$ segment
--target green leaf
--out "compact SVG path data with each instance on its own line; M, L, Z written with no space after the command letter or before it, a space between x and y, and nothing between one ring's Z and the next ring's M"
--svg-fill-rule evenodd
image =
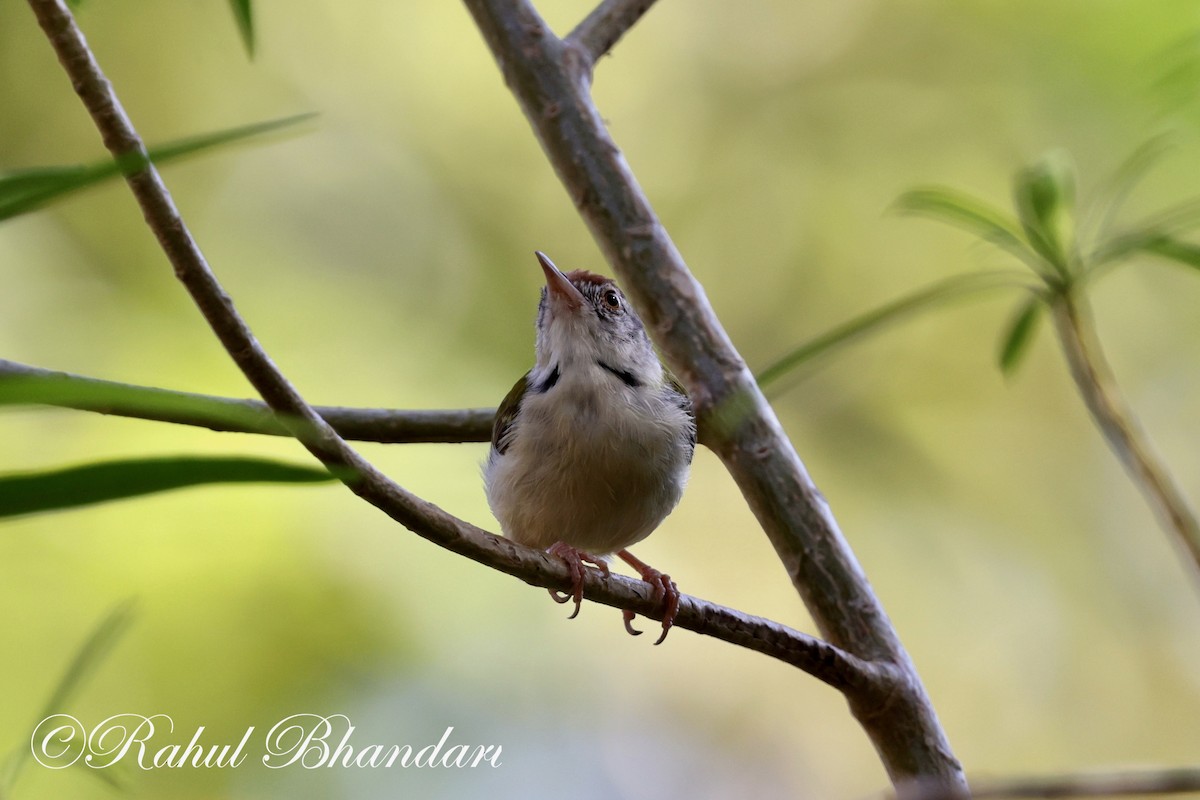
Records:
M187 138L151 148L146 155L135 153L116 159L108 159L88 165L61 166L21 170L0 175L0 220L30 212L72 193L122 175L136 174L152 162L159 165L207 150L276 131L313 118L314 114L303 114Z
M757 383L764 388L790 372L861 337L878 331L890 324L918 311L944 304L954 299L997 289L1028 285L1022 274L1011 271L956 275L868 312L800 345L756 375Z
M1165 133L1151 138L1137 147L1113 173L1099 193L1106 198L1099 210L1099 224L1097 232L1103 236L1111 227L1115 218L1129 196L1151 170L1175 144L1175 136Z
M1002 341L999 357L999 365L1005 376L1013 374L1020 361L1028 350L1044 307L1044 299L1035 295L1019 306Z
M1196 269L1200 269L1200 245L1182 241L1168 236L1163 236L1145 244L1142 249L1153 254Z
M331 481L335 477L325 470L291 465L262 459L235 457L160 457L95 463L51 471L0 475L0 518L47 511L54 511L193 486L220 483L268 482L307 483Z
M191 424L221 425L230 430L277 435L289 435L288 427L282 423L283 416L268 413L235 400L206 397L163 389L130 385L58 373L48 375L16 363L0 359L0 407L11 406L43 405L129 415L158 421ZM290 418L290 428L304 434L312 431L300 418Z
M1025 261L1032 255L1015 221L995 208L970 196L947 188L937 187L927 187L904 192L892 206L898 212L924 215L957 226L1007 250Z
M1143 253L1160 256L1188 266L1200 268L1200 246L1179 239L1153 227L1116 237L1105 243L1091 258L1091 272L1095 273L1105 268L1110 267L1136 254Z
M1200 226L1200 198L1191 198L1162 210L1142 222L1138 227L1142 230L1151 231L1166 235L1174 235L1192 230Z
M1014 180L1014 200L1020 223L1031 246L1061 277L1068 277L1067 242L1069 238L1068 217L1073 206L1075 186L1074 171L1068 156L1059 150L1018 172Z
M99 668L129 627L133 619L135 603L131 597L117 605L100 621L78 650L36 718L34 725L52 715L62 713L76 697L84 684ZM32 751L27 742L21 745L6 759L0 781L0 795L9 796ZM106 770L86 770L93 773L102 772Z
M255 38L251 0L230 0L230 6L241 37L249 58L253 59L255 51Z

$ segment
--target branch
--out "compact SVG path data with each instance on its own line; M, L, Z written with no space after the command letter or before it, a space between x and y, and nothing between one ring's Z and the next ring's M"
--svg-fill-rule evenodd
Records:
M33 367L0 358L0 388L7 388L17 401L24 400L13 387L20 385L5 380L34 379L36 388L28 393L31 402L118 416L202 427L217 431L286 436L292 435L263 401L228 398L119 383ZM313 406L313 410L344 439L382 443L461 443L490 441L495 409L429 410L403 410Z
M1051 304L1060 340L1073 378L1096 424L1167 530L1174 534L1177 543L1186 555L1196 578L1200 580L1200 523L1181 492L1173 482L1167 469L1158 458L1133 414L1121 396L1111 370L1097 341L1083 301L1068 289L1057 294Z
M603 0L566 38L567 42L580 48L587 60L586 69L590 72L596 62L610 51L620 39L648 10L656 0Z
M1086 773L1070 775L1022 777L972 781L969 794L953 794L940 787L907 786L898 795L905 800L955 800L991 798L1024 798L1115 797L1178 794L1200 792L1200 767L1175 768Z
M745 364L646 198L588 95L589 67L578 48L557 38L527 0L464 0L512 91L560 179L672 369L684 383L697 408L702 437L722 459L750 505L822 633L830 642L867 660L891 664L903 677L897 693L884 707L849 693L849 705L875 746L893 782L920 777L958 788L966 782L911 662L832 515Z
M175 272L230 355L288 430L355 493L418 535L442 547L540 587L567 591L571 581L566 565L561 559L484 531L407 492L362 458L311 408L272 363L226 295L178 213L153 164L126 179ZM674 626L715 637L784 661L849 694L877 705L895 693L904 676L849 654L835 646L777 623L684 595ZM95 60L63 0L27 0L114 158L146 150ZM662 606L647 583L618 576L606 577L588 569L583 594L592 601L627 609L661 621Z

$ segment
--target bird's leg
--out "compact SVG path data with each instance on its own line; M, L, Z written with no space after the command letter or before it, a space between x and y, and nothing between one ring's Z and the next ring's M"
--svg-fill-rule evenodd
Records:
M680 592L670 576L651 567L637 558L627 550L622 549L616 554L640 574L638 575L653 588L656 599L660 599L664 605L662 624L662 633L654 645L661 644L667 635L679 610ZM631 624L636 614L631 610L623 609L626 630L632 635L640 635L641 631L634 629Z
M609 568L606 562L600 558L574 548L559 540L547 550L548 553L559 557L565 562L568 568L571 580L571 591L567 594L562 594L552 588L548 590L552 598L558 603L565 603L573 599L575 604L574 610L568 619L574 619L580 611L583 593L584 571L584 562L592 564L605 574L609 574Z

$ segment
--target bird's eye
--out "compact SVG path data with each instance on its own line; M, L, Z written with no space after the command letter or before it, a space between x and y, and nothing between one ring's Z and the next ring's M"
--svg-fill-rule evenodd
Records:
M612 311L617 311L621 309L621 299L618 293L613 289L607 289L603 295L603 301L606 307Z

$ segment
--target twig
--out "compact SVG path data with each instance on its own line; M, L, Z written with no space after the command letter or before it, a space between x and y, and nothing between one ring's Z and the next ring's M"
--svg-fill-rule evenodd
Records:
M410 530L444 548L540 587L567 590L571 582L567 567L562 560L489 533L459 519L399 487L349 447L303 399L266 355L218 282L176 210L156 170L151 166L126 178L148 222L189 293L237 365L293 434L353 491ZM833 645L776 623L684 596L674 626L709 635L790 663L866 704L879 705L895 692L905 676L847 653ZM145 149L87 46L83 36L62 0L27 0L114 158ZM652 619L661 620L661 604L646 583L619 576L603 577L589 570L584 585L584 597L606 605L631 609Z
M848 696L851 708L875 746L893 782L919 777L965 787L964 777L913 666L834 519L740 355L733 346L697 282L655 214L588 95L589 65L580 63L578 48L557 38L527 0L464 0L512 91L558 175L664 355L695 401L703 440L718 453L736 481L824 636L832 643L867 660L891 664L903 678L887 705L861 704L854 695Z
M35 392L29 392L41 404L118 416L202 427L217 431L286 436L292 435L263 401L229 398L120 383L34 367L0 359L0 388L4 388L4 379L32 378L40 382ZM495 410L490 408L441 410L404 410L313 406L314 411L344 439L382 443L461 443L489 441Z
M904 800L981 800L985 798L1065 798L1072 797L1089 798L1179 794L1200 792L1200 767L1149 769L1087 773L1051 776L1037 776L972 780L969 794L952 794L939 787L923 787L918 784L903 787L898 796Z
M1195 577L1200 581L1200 523L1184 497L1157 456L1133 414L1121 396L1111 370L1097 341L1082 296L1068 289L1057 294L1051 304L1059 336L1072 376L1095 422L1158 517L1182 549Z
M611 50L620 39L648 10L656 0L603 0L566 38L567 43L580 47L587 58L587 68L589 72L596 62Z

